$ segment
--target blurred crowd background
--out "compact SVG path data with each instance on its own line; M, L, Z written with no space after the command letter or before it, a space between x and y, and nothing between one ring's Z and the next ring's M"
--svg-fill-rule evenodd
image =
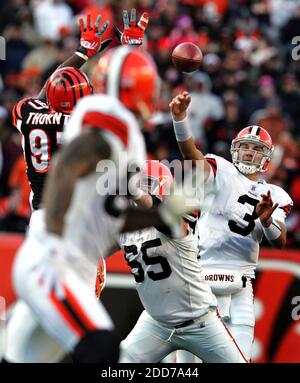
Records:
M299 171L300 153L300 1L296 0L127 0L12 0L8 1L0 0L0 34L6 40L6 59L0 62L0 230L21 232L25 231L30 213L28 186L19 133L12 126L11 111L15 103L23 97L37 95L52 71L75 51L79 42L78 17L91 13L94 19L98 13L122 29L122 10L136 7L139 17L143 11L149 11L150 19L147 34L146 48L152 55L158 65L161 82L161 89L156 114L143 128L150 158L171 160L179 157L168 107L171 98L182 90L188 90L191 94L190 118L194 135L200 148L206 153L212 152L230 159L230 144L237 131L250 124L259 124L269 131L276 147L270 169L264 176L267 181L281 186L291 195L295 205L287 221L288 235L288 247L300 247L300 175ZM175 46L188 40L200 46L205 56L200 70L190 75L179 73L171 63L171 53ZM97 61L95 57L82 68L93 81ZM114 34L110 25L104 38L108 38ZM118 44L116 38L111 46Z

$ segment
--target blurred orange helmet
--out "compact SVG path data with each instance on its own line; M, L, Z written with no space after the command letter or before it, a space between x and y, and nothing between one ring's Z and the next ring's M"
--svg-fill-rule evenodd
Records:
M150 160L146 161L144 167L142 171L141 186L143 190L147 192L153 196L155 196L162 201L169 195L172 187L173 180L173 176L171 172L168 167L161 162L157 160Z
M93 83L96 93L106 93L119 99L125 106L136 114L140 115L145 118L149 118L154 109L155 96L158 89L158 81L159 79L155 62L149 54L141 48L122 46L107 51L104 55L100 57L96 70L93 77Z

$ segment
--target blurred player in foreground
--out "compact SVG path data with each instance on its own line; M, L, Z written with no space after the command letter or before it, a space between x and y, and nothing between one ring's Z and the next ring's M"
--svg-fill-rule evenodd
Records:
M74 362L111 362L117 360L118 345L113 333L113 324L100 302L96 300L92 286L94 273L99 257L106 257L115 238L121 232L155 224L165 225L166 230L177 226L178 217L191 208L186 208L184 198L170 196L164 205L153 212L146 212L128 208L126 196L115 195L116 171L120 174L119 187L126 176L127 166L118 161L120 151L127 151L128 161L132 160L138 163L143 154L143 140L132 114L115 99L104 95L87 97L77 104L78 109L88 101L91 109L83 115L77 130L70 120L66 128L65 144L51 168L47 180L45 191L45 228L40 227L31 232L18 253L14 267L14 281L17 295L25 301L32 311L43 329L62 346L65 352L71 352ZM98 170L102 165L109 170L103 173ZM107 179L109 186L108 191L104 183Z
M279 187L265 182L260 176L267 170L273 150L272 140L267 131L258 126L249 126L241 130L233 141L231 146L232 164L221 157L211 154L205 156L197 149L188 124L187 110L191 100L189 93L185 92L176 96L170 104L176 138L183 158L200 162L204 175L206 185L212 185L215 195L214 201L210 212L204 212L199 219L199 233L200 263L204 270L205 276L218 300L218 304L221 316L226 322L237 343L247 360L251 360L251 351L254 335L254 326L255 322L254 311L252 281L258 261L259 243L264 235L272 246L279 249L284 247L286 240L285 219L289 213L293 202L287 193Z
M121 350L120 363L149 363L158 362L174 350L185 349L202 358L205 362L234 363L242 363L246 361L229 332L216 311L216 299L209 286L204 280L201 268L197 259L198 253L198 236L195 230L195 222L190 223L190 218L188 214L182 221L183 237L175 239L166 234L160 228L154 227L120 235L119 242L134 276L138 293L145 310L141 315L137 323L126 339L121 342ZM148 206L154 205L163 206L168 191L172 188L173 178L169 169L158 161L147 161L143 171L141 189L151 197L151 202Z
M35 337L36 333L43 330L61 346L65 352L70 352L75 362L94 362L113 361L117 359L118 346L112 332L113 326L109 317L100 303L96 301L92 287L94 271L98 259L107 255L113 237L123 229L129 230L145 225L147 216L149 226L159 222L170 228L178 227L177 219L187 209L182 199L170 198L168 203L157 211L145 214L134 210L134 216L127 220L129 215L125 199L118 199L106 189L101 181L105 175L95 173L96 166L104 164L108 167L108 180L112 182L110 186L113 190L116 183L115 170L120 174L121 178L126 175L127 163L119 162L119 153L124 152L131 159L137 163L145 157L144 142L134 117L116 98L101 95L84 97L78 104L66 128L65 135L66 143L48 177L45 195L45 227L38 225L31 230L28 237L18 253L14 269L14 278L16 290L20 298L26 302L40 327L27 336L22 338L23 345L18 355L20 361L48 361L49 356L53 358L57 350L47 348L47 336L43 334L44 338ZM153 71L152 65L149 71Z
M80 19L80 26L81 33L80 44L76 52L68 59L52 74L39 94L36 98L24 98L17 103L13 110L13 121L15 126L21 133L27 169L27 174L31 189L31 199L32 213L29 230L34 230L43 225L42 195L45 182L54 154L63 142L63 130L69 119L70 115L78 100L93 93L93 88L87 76L79 69L87 60L103 50L112 40L103 41L102 37L108 25L107 20L100 29L101 17L100 15L93 26L89 15L86 20ZM14 308L13 314L9 321L7 329L7 343L5 359L18 362L30 360L30 354L20 346L23 338L32 340L32 348L34 348L33 334L37 334L37 324L24 302L18 301ZM50 350L56 349L55 343Z

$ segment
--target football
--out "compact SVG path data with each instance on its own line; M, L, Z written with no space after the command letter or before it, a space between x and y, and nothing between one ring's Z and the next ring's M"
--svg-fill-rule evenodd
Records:
M172 61L175 66L179 71L188 73L192 72L196 70L200 67L203 57L203 55L199 47L193 43L189 42L185 42L180 44L176 46L172 53Z

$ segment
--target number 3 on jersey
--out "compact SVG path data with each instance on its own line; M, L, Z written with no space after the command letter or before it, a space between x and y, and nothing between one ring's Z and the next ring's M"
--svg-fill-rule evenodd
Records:
M253 206L253 211L251 215L247 213L244 215L243 220L249 223L246 227L242 227L238 225L235 221L231 220L229 220L228 225L231 231L240 235L245 236L249 235L254 229L255 227L255 221L258 217L256 213L256 205L257 205L259 201L247 195L243 195L239 197L238 202L244 205L246 203Z
M41 173L47 172L49 168L50 158L51 160L51 154L50 139L46 132L42 129L32 129L29 135L29 141L31 156L31 161L34 168L36 172ZM56 132L56 145L62 144L63 132Z
M161 271L157 272L151 271L147 271L147 274L150 279L154 281L160 280L168 278L171 274L172 270L166 258L162 256L149 257L147 253L147 249L154 248L162 245L161 241L158 237L157 239L147 241L143 243L141 247L142 257L143 260L146 265L160 265ZM141 283L144 281L145 275L142 265L138 260L130 260L126 257L131 254L138 255L138 251L137 246L133 245L128 246L124 246L125 255L125 259L130 267L132 268L132 273L137 283Z

